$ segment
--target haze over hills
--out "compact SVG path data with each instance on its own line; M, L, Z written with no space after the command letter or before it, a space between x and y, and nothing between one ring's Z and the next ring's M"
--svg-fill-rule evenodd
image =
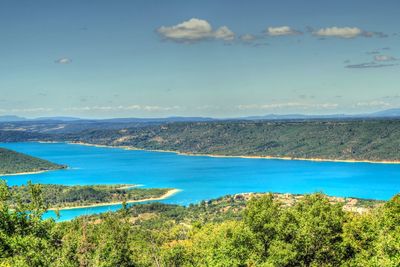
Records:
M393 108L395 109L390 109L377 112L371 114L372 116L383 117L400 117L400 108Z
M197 122L219 120L287 120L298 119L302 120L311 119L329 119L374 118L391 118L400 117L400 108L395 108L376 112L359 114L337 114L319 115L297 114L271 114L256 116L237 117L229 118L196 117L175 116L162 118L136 118L138 117L127 118L94 119L92 119L64 116L28 118L12 115L8 115L0 116L0 122L21 122L26 121L30 122L35 121L47 121L70 122L88 122L92 121L97 122L124 123L138 123L147 122L151 123L164 122Z
M2 115L4 116L0 116L0 122L9 122L24 121L28 119L26 118L13 115Z

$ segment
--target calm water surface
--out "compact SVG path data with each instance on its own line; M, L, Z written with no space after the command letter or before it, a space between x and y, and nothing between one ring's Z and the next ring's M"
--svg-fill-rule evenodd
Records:
M52 144L36 143L0 143L0 147L4 147L59 163L68 165L69 169L32 175L6 176L9 185L17 185L24 184L29 180L38 183L73 185L108 184L140 184L147 188L179 188L181 192L161 202L185 205L229 194L244 192L257 192L308 193L320 191L330 195L380 199L386 200L400 191L400 164L345 163L277 160L264 159L216 158L201 156L184 156L170 153L138 151L65 144L61 143ZM97 213L120 209L120 204L106 207L86 208L61 211L61 220L67 220L80 215ZM54 216L54 212L50 212L45 216Z

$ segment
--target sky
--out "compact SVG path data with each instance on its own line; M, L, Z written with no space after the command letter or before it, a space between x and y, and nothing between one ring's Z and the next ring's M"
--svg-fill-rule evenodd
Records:
M313 114L362 113L400 107L400 2L396 0L375 1L371 0L301 1L294 0L258 1L219 0L185 1L123 0L113 1L93 0L43 1L1 0L0 5L0 115L16 115L29 117L48 116L75 116L88 118L193 116L232 117L253 115L302 113Z

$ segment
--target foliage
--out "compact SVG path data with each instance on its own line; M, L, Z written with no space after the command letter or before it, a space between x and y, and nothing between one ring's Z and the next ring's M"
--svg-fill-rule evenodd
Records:
M166 150L197 154L211 154L235 156L264 156L302 158L312 158L356 160L374 160L378 161L391 160L399 160L400 138L400 120L333 120L329 121L315 120L313 121L223 121L174 123L128 128L122 130L106 129L99 130L95 129L85 130L77 134L63 134L55 135L49 139L116 146L128 146L145 149Z
M34 122L27 125L19 123L8 123L0 126L0 142L43 141L79 142L115 146L129 146L143 149L170 150L180 152L199 154L212 154L238 156L262 156L306 158L340 159L349 160L396 161L400 160L399 156L400 142L400 119L354 119L350 120L342 119L325 120L269 121L242 121L238 120L226 121L153 123L137 122L133 123L89 122L69 123L57 124ZM24 131L9 131L23 127Z
M62 208L67 207L89 205L101 203L132 201L160 197L167 193L170 189L155 189L133 188L122 185L98 185L76 186L69 186L50 184L43 184L41 188L44 201L50 208ZM9 199L10 205L13 205L19 201L23 203L28 203L32 202L31 195L27 193L30 189L29 186L13 186L9 189L13 197Z
M274 199L272 194L253 197L249 201L235 198L230 196L186 207L156 203L125 207L117 212L81 217L68 222L56 223L51 220L42 220L41 216L45 209L42 193L42 186L28 184L32 202L28 204L21 202L12 211L8 205L11 194L9 187L2 183L0 187L0 266L400 266L400 195L395 196L383 205L374 208L369 212L360 214L343 211L342 204L332 204L324 194L305 195L291 206L286 206Z
M37 158L27 155L10 150L2 148L0 148L0 174L10 174L28 172L34 172L38 171L60 169L67 167L62 165L52 163L48 161Z
M55 224L53 220L42 220L41 217L46 209L42 199L40 186L29 184L28 189L32 202L28 204L19 203L12 211L7 203L10 197L10 193L5 183L0 180L0 266L49 266L54 258L54 252L59 246L57 234L52 231Z

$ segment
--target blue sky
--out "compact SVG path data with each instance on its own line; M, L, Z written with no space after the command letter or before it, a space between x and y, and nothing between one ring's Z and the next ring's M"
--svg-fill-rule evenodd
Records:
M15 114L29 117L59 115L103 118L108 117L153 117L177 115L227 117L276 113L280 114L295 113L320 114L365 112L400 107L400 32L399 1L369 1L365 0L341 1L155 1L103 1L99 0L35 1L3 0L0 4L0 115Z

